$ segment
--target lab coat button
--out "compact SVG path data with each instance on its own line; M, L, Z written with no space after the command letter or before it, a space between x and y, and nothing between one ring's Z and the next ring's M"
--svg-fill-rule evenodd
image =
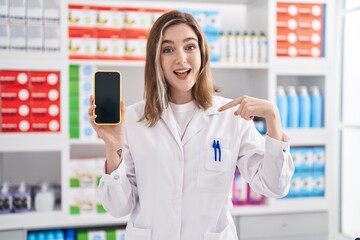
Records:
M114 179L117 180L119 179L119 175L114 175Z
M287 147L284 147L282 151L285 152L287 152Z

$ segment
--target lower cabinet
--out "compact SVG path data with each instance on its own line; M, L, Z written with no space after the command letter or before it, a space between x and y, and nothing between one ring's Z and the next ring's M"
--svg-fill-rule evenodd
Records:
M311 213L281 214L271 215L243 216L239 217L237 223L239 235L239 240L312 240L328 240L328 212L313 212Z
M27 239L26 235L26 231L24 230L7 230L3 231L0 231L0 240L20 240Z

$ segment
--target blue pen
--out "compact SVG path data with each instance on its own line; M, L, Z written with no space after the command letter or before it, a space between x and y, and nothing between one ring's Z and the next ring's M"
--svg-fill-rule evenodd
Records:
M217 152L216 148L217 150L217 145L215 140L213 140L213 146L212 146L214 150L214 160L217 161Z
M221 162L221 147L219 141L217 141L216 147L219 151L219 162Z

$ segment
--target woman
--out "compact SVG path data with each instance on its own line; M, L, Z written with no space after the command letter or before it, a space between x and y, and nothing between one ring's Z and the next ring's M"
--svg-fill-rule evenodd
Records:
M175 11L171 11L161 16L154 24L150 32L147 47L145 71L145 100L131 106L125 111L125 103L121 104L123 120L119 126L100 126L94 124L94 101L91 95L90 121L100 138L104 140L106 148L106 157L105 170L98 189L99 196L106 210L112 215L118 217L130 214L126 232L126 240L149 239L161 240L178 239L190 240L209 239L220 239L233 240L237 239L236 229L230 213L231 203L231 188L236 166L255 191L271 197L281 197L287 194L290 180L294 170L293 163L289 151L289 138L282 133L278 110L272 102L245 96L232 100L214 95L219 90L212 82L209 66L209 51L204 35L191 15ZM257 132L252 120L253 116L265 117L267 126L267 134L264 138Z

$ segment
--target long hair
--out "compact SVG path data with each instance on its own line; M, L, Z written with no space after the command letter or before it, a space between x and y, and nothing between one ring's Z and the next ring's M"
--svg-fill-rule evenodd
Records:
M205 36L192 15L176 11L171 11L160 16L154 24L150 31L147 43L146 54L145 72L144 76L145 82L145 90L144 94L145 100L145 105L144 114L140 120L141 121L146 120L149 127L154 127L159 120L163 112L168 106L168 89L167 84L161 65L160 57L161 51L161 45L164 33L166 29L172 26L180 24L186 24L194 31L198 39L201 57L201 62L199 74L191 93L196 105L205 110L212 106L212 98L213 94L219 91L218 87L214 85L212 78L210 67L210 57L209 48Z

